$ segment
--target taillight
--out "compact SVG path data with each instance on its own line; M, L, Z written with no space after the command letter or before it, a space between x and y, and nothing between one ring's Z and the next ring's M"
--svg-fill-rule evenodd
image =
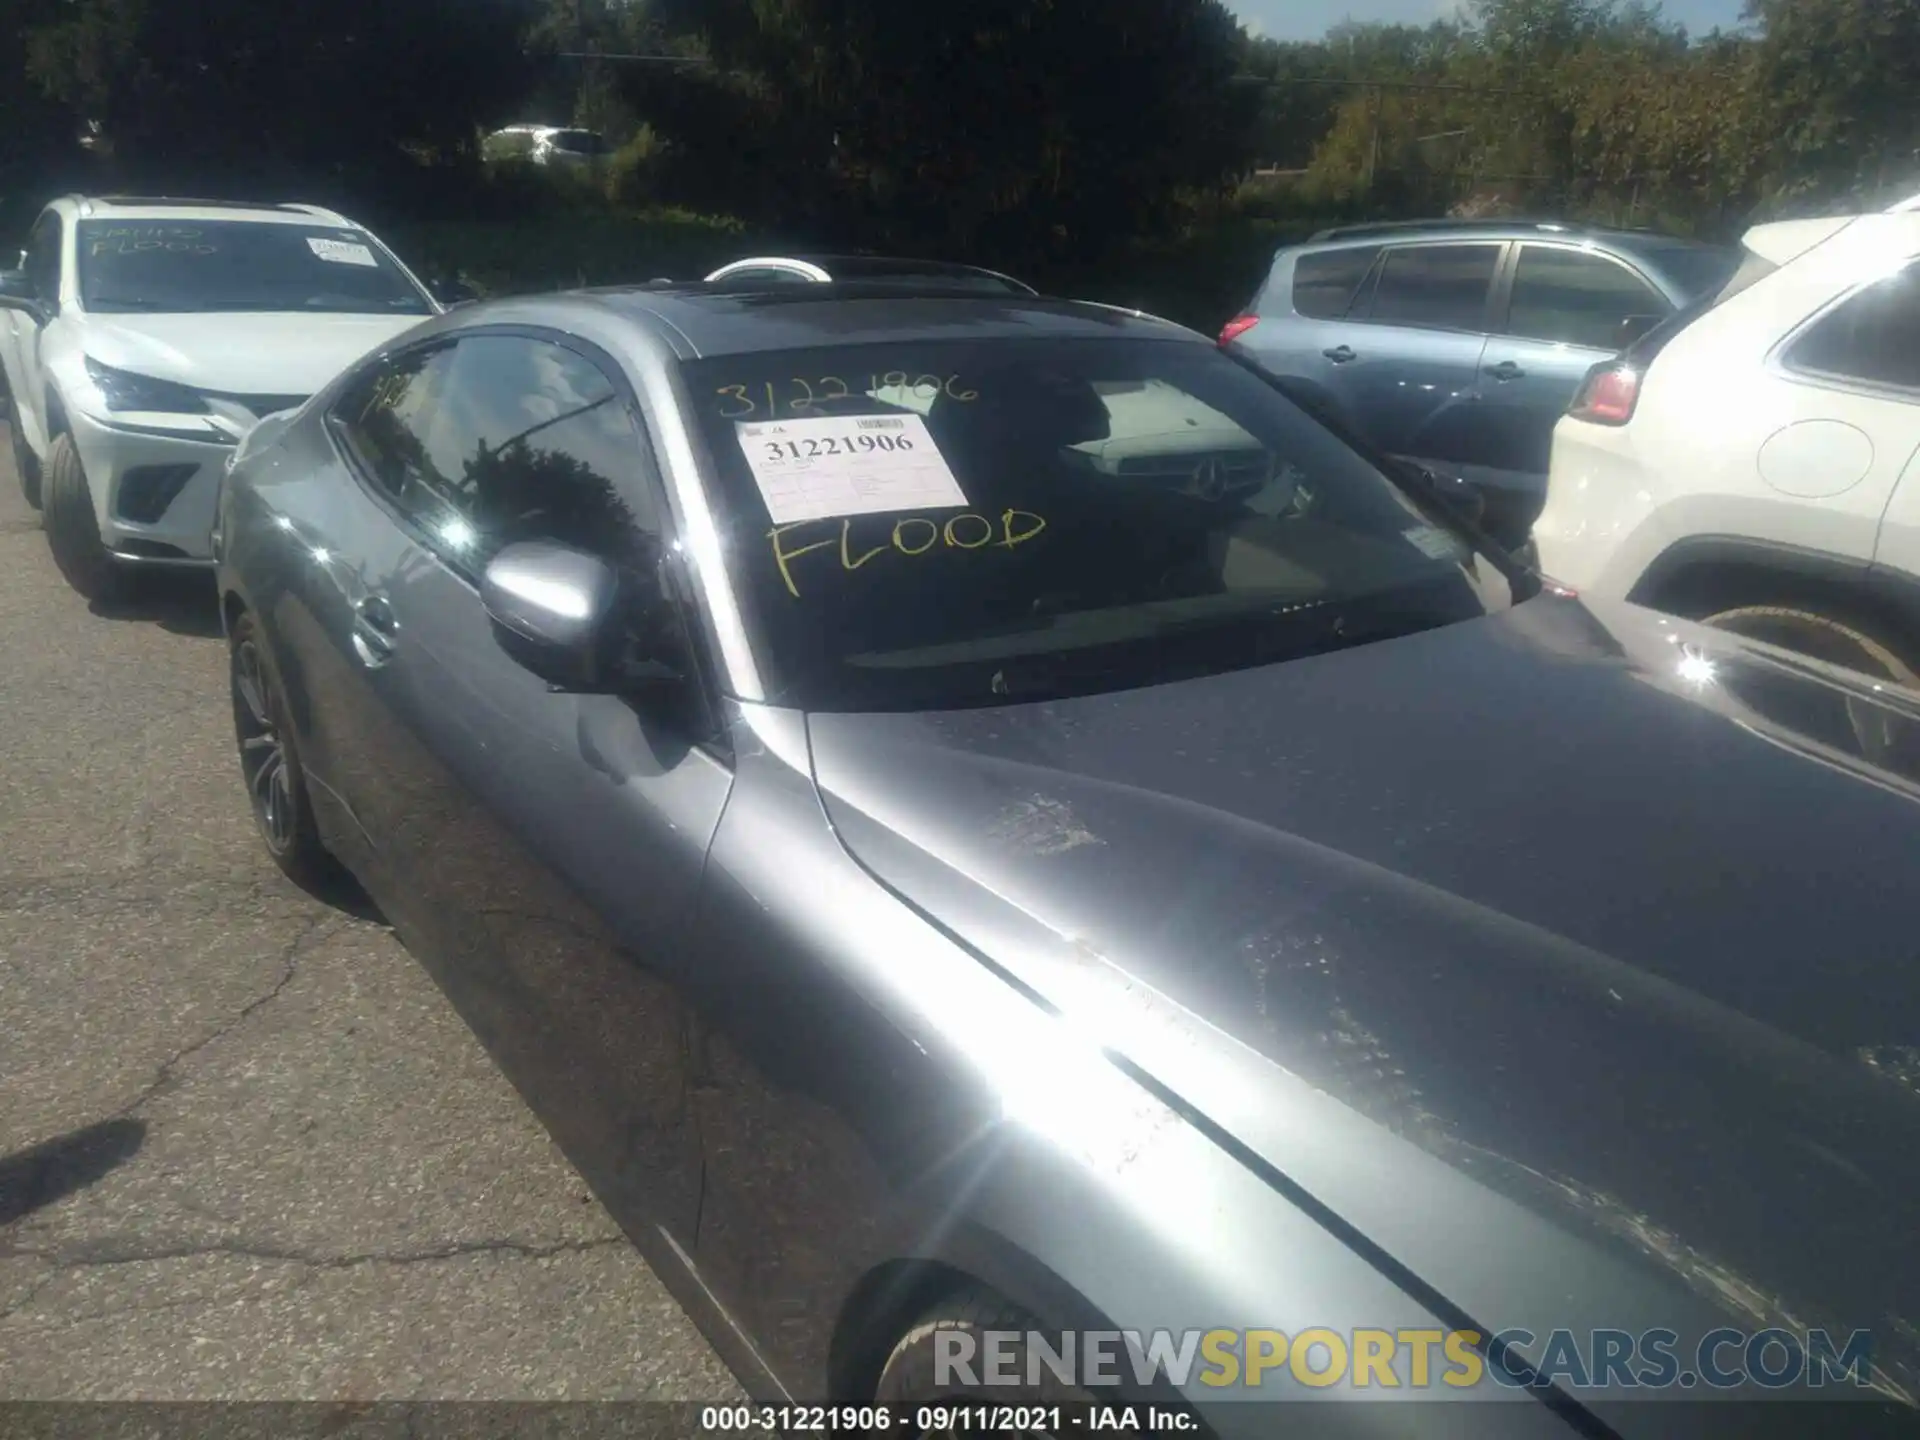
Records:
M1223 347L1247 333L1259 323L1258 315L1243 314L1231 320L1223 327L1219 337L1218 344Z
M1632 419L1640 392L1642 371L1613 361L1590 370L1569 408L1568 416L1590 423L1611 426L1624 426Z

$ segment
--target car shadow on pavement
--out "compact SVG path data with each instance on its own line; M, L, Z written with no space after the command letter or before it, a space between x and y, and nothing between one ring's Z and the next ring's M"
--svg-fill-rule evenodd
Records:
M337 863L324 879L298 886L302 891L331 908L354 919L391 930L391 924L377 904L354 877Z
M110 602L93 601L89 606L90 612L101 618L126 621L145 621L169 632L195 638L220 639L222 632L217 593L209 576L197 572L176 573L158 572L140 575L127 597Z
M0 1226L5 1226L92 1185L135 1156L141 1148L148 1130L143 1120L120 1118L97 1123L0 1158Z

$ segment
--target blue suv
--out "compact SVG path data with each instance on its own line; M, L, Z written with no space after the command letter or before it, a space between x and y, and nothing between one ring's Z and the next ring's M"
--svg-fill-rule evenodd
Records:
M1509 546L1522 546L1544 502L1552 433L1587 373L1670 315L1723 285L1739 265L1739 252L1652 233L1510 220L1361 224L1322 231L1305 244L1280 249L1255 300L1221 334L1220 343L1317 402L1379 449L1465 481L1485 496L1488 531Z

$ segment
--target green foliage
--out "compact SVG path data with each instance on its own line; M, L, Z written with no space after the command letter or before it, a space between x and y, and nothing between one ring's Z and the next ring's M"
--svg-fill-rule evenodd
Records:
M838 0L681 0L660 10L695 33L715 65L706 71L635 73L631 97L684 157L675 184L697 187L696 202L748 207L770 220L828 228L891 248L923 248L945 253L1094 254L1129 235L1166 229L1191 196L1230 186L1247 169L1257 95L1232 83L1242 48L1237 26L1218 0L984 0L965 6L915 9Z
M536 0L338 0L327 6L263 6L255 0L202 0L188 7L155 0L69 0L26 34L27 73L44 93L104 125L118 166L150 185L284 184L344 174L373 177L394 172L409 148L439 157L464 153L477 125L491 121L526 88L530 71L520 38L533 19Z
M384 227L384 236L423 273L457 275L484 294L529 293L582 286L641 282L656 278L695 279L745 251L748 233L739 221L667 207L623 214L603 208L570 211L527 211L520 219L404 221Z
M1754 73L1755 87L1767 98L1768 132L1778 140L1772 171L1779 204L1801 210L1848 201L1871 202L1920 190L1920 0L1752 0L1753 13L1765 26Z
M607 158L600 181L609 202L622 209L632 209L650 203L658 194L659 182L666 158L666 147L652 127L643 124Z

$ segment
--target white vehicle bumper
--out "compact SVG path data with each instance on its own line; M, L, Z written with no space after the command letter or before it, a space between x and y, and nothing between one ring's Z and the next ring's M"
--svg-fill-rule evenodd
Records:
M1631 427L1607 427L1564 418L1554 432L1550 476L1544 506L1531 532L1541 573L1583 594L1625 598L1669 542L1658 501L1635 454Z
M217 437L210 427L202 439L185 432L168 434L157 427L107 422L77 412L69 417L72 435L84 469L105 545L120 559L145 565L198 567L212 565L211 533L224 468L238 441Z

